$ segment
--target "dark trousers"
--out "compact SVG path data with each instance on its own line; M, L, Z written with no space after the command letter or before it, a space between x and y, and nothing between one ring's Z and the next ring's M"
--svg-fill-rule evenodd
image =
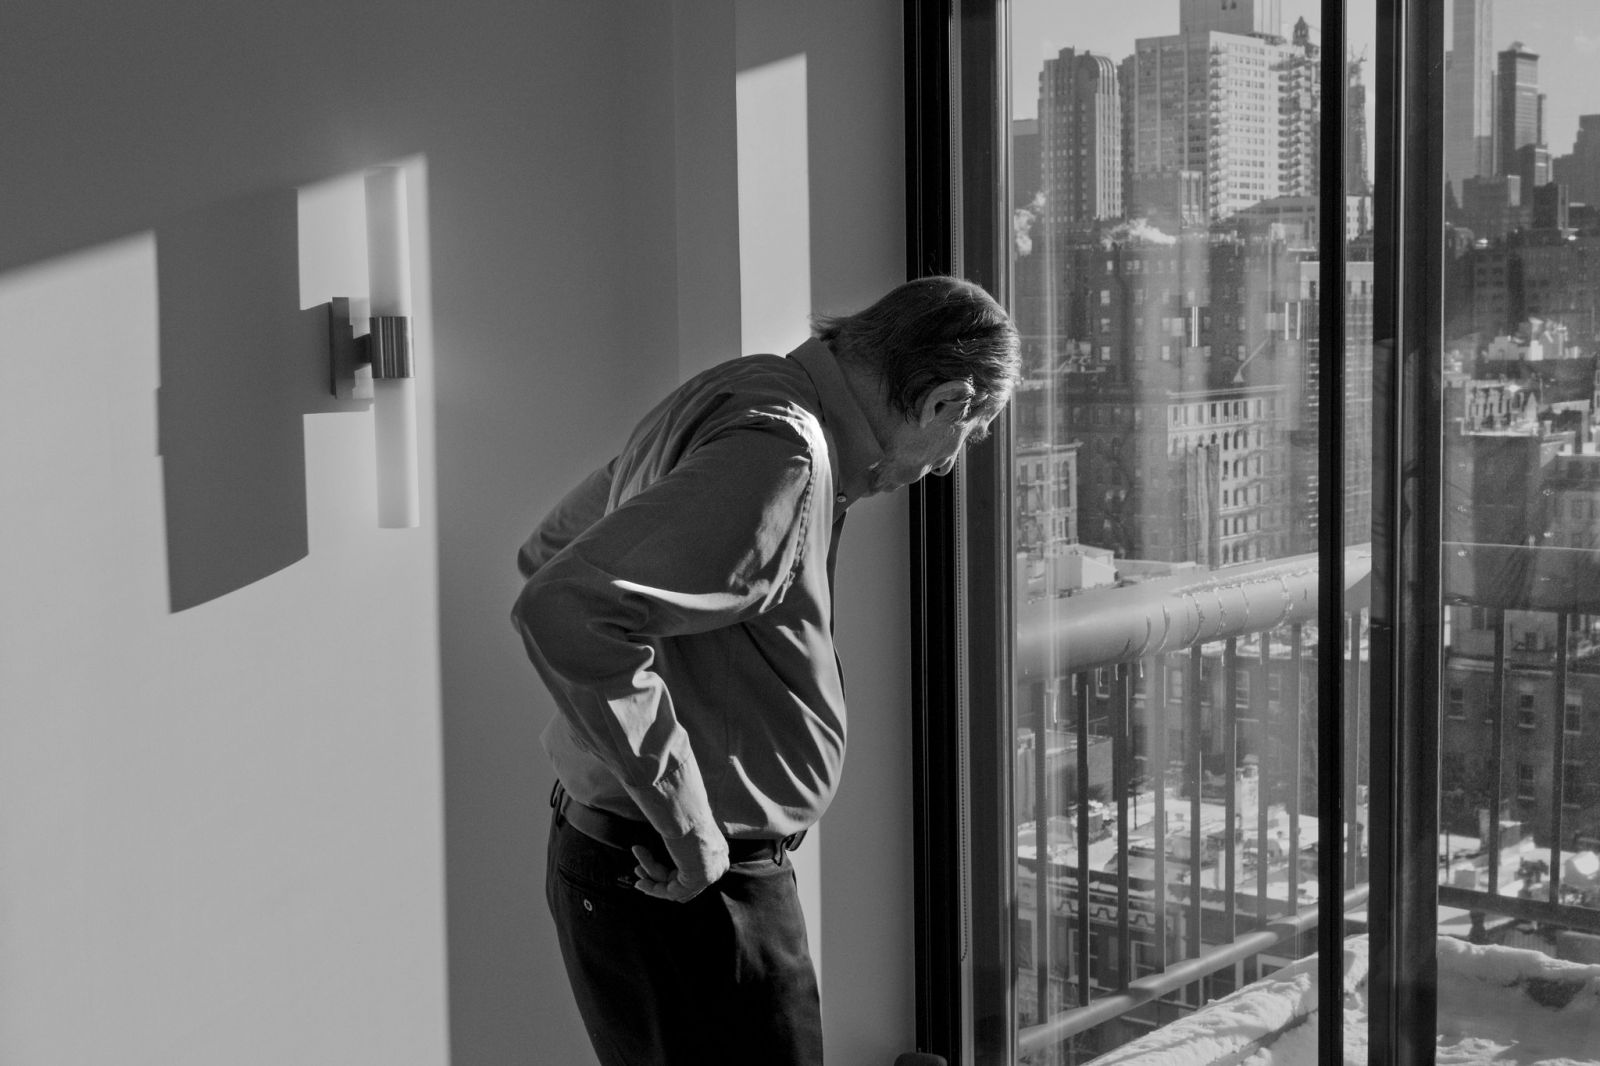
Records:
M546 890L570 982L597 1055L604 1066L821 1066L822 1042L819 995L791 864L767 858L734 864L727 875L686 904L659 900L633 889L633 855L584 836L556 812L551 825Z

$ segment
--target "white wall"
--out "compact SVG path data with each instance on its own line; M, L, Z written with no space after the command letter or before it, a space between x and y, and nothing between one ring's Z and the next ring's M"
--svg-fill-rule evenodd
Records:
M631 419L691 370L737 351L741 332L734 126L736 73L803 52L808 72L810 293L821 311L855 309L903 276L899 7L741 0L408 4L332 0L164 5L13 0L0 53L0 514L0 1061L10 1064L327 1062L566 1064L592 1060L558 962L541 891L549 777L536 738L551 709L508 624L517 542L574 478L607 456ZM839 631L853 714L846 782L814 849L830 1063L876 1065L911 1046L910 786L903 500L866 503L852 516L841 563ZM349 252L349 205L332 194L322 252L303 263L286 228L298 191L398 158L411 160L420 186L424 524L414 532L377 531L370 515L370 418L319 395L315 332L296 282ZM204 599L174 614L172 574L194 577Z
M507 622L516 540L577 467L601 454L601 434L676 378L674 274L669 13L653 3L404 5L331 0L162 6L18 0L0 42L0 190L0 501L0 1060L8 1064L423 1063L460 1062L581 1062L587 1051L543 922L541 762L534 741L542 709ZM370 415L324 410L295 286L294 191L383 160L424 158L434 346L423 395L427 489L421 530L381 533L371 518ZM158 376L181 367L193 376L163 399L169 458L242 429L269 442L169 487L157 454ZM168 532L183 542L176 565L227 591L175 615L169 609ZM268 532L206 547L205 516L259 506ZM452 936L446 971L442 792L449 798ZM301 446L306 459L300 521L278 522ZM169 532L167 503L189 505ZM447 1030L446 972L457 990Z

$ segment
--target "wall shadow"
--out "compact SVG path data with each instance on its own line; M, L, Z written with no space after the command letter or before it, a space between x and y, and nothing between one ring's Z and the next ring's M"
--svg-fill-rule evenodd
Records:
M167 221L156 230L160 338L159 447L163 468L170 610L175 613L227 595L305 558L308 553L303 414L364 409L367 403L338 401L329 391L326 307L301 310L298 253L298 193L290 188L233 199Z

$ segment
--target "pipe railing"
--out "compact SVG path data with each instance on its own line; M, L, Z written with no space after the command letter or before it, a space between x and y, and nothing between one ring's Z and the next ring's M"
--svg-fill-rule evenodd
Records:
M1271 921L1262 929L1250 932L1191 959L1174 964L1162 972L1130 982L1121 990L1084 1006L1059 1013L1044 1023L1022 1029L1018 1041L1019 1050L1025 1052L1041 1050L1123 1015L1234 964L1278 946L1316 927L1318 920L1318 908L1309 906L1290 917ZM1344 896L1344 910L1348 912L1365 906L1370 892L1364 884L1351 890Z
M1239 778L1241 717L1264 749L1268 731L1290 754L1300 751L1300 682L1303 658L1325 648L1343 656L1355 697L1367 684L1362 619L1370 588L1370 552L1364 544L1345 550L1342 595L1349 631L1343 640L1307 640L1302 631L1317 621L1318 579L1315 555L1205 570L1189 570L1132 583L1017 602L1016 681L1043 686L1049 694L1039 711L1034 770L1035 917L1038 1017L1048 1019L1020 1030L1019 1050L1038 1051L1113 1020L1317 927L1317 907L1296 910L1300 876L1299 757L1285 757L1285 794L1289 829L1286 913L1272 920L1273 900L1267 896L1268 810L1265 756L1258 760L1254 915L1241 916L1237 909L1235 813ZM1051 866L1046 752L1053 722L1076 736L1078 877L1075 898L1078 941L1073 958L1078 1005L1050 1014L1048 967ZM1513 608L1559 614L1558 665L1565 665L1566 612L1600 612L1600 596L1549 580L1543 555L1530 549L1458 545L1446 583L1446 603L1481 603L1500 612ZM1117 827L1116 901L1118 974L1107 974L1117 991L1091 999L1089 969L1088 748L1110 740ZM1151 945L1158 972L1133 980L1129 946L1129 794L1155 776L1155 915L1175 903L1185 910L1188 958L1169 964L1162 936ZM1202 944L1203 901L1220 902L1198 884L1204 863L1201 799L1206 775L1198 738L1205 727L1201 667L1209 644L1223 672L1208 726L1219 731L1226 811L1220 861L1229 871L1221 921L1225 941L1208 948ZM1168 670L1181 682L1183 752L1176 752L1189 788L1188 900L1166 888ZM1600 934L1600 910L1502 896L1440 885L1440 904ZM1367 903L1355 801L1346 812L1345 912ZM1132 724L1136 705L1134 675L1144 668L1143 698L1153 726L1144 782L1133 782ZM1364 701L1337 711L1347 719L1343 743L1362 744ZM1353 757L1340 787L1352 797L1358 790ZM1278 662L1277 694L1266 693L1269 663ZM1098 705L1102 735L1091 734L1091 699ZM1239 692L1239 672L1257 669L1247 693ZM1496 675L1512 668L1497 640ZM1117 673L1108 687L1097 672L1114 667ZM1318 841L1339 839L1339 830L1321 830ZM1248 655L1239 646L1253 637L1260 646ZM1479 576L1487 570L1502 573L1493 583ZM1240 934L1244 920L1257 926Z
M1039 1023L1021 1031L1021 1050L1044 1047L1103 1023L1297 936L1317 923L1316 907L1299 910L1301 652L1319 643L1304 631L1317 620L1318 578L1315 554L1206 570L1191 569L1125 584L1027 600L1017 604L1016 683L1040 688L1033 753L1035 964ZM1095 935L1087 867L1062 899L1075 928L1076 1007L1049 1016L1052 907L1050 817L1053 808L1046 748L1071 734L1075 742L1077 852L1086 868L1089 849L1087 807L1091 745L1108 742L1117 842L1113 908L1115 944L1116 974L1090 974L1090 940ZM1149 740L1143 785L1154 785L1155 879L1147 886L1154 915L1179 906L1186 926L1185 960L1170 961L1163 935L1151 942L1157 973L1134 980L1130 929L1129 798L1134 789L1134 723L1139 699L1135 677L1142 668ZM1183 690L1169 695L1182 708L1181 793L1187 789L1188 856L1188 886L1169 894L1165 869L1185 856L1168 853L1167 671L1179 672ZM1243 729L1257 751L1257 842L1254 904L1241 914L1237 871L1244 827L1237 834ZM1290 846L1284 900L1270 898L1266 752L1274 742L1282 754ZM1222 760L1223 831L1217 843L1203 825L1203 794L1208 791L1207 756L1199 738L1208 728L1221 738L1209 758ZM1371 554L1363 546L1345 552L1345 605L1355 611L1365 603ZM1227 871L1225 889L1207 891L1201 884L1202 870L1213 861ZM1208 690L1207 645L1220 648L1221 683ZM1091 1000L1090 977L1104 977L1119 991ZM1278 670L1275 708L1269 708L1268 675ZM1359 661L1360 641L1334 642ZM1366 898L1362 888L1349 894L1350 907ZM1241 691L1240 676L1254 671L1249 690ZM1240 648L1253 637L1259 646L1251 653ZM1090 730L1095 716L1102 724L1099 736Z
M1184 571L1131 584L1091 589L1066 595L1041 597L1017 603L1016 677L1021 680L1114 665L1297 623L1315 623L1317 606L1317 560L1314 553L1271 561L1232 565L1212 570ZM1346 609L1353 611L1365 605L1372 556L1366 545L1347 549L1344 564Z

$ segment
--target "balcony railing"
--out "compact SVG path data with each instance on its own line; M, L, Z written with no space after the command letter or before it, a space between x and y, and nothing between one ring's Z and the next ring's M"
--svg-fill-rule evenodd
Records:
M1018 916L1033 915L1029 943L1019 946L1019 999L1025 1005L1018 1050L1038 1054L1118 1018L1147 1027L1201 1006L1213 975L1227 988L1262 970L1263 953L1281 962L1315 949L1315 877L1301 866L1323 840L1343 840L1346 930L1362 929L1367 892L1364 746L1368 743L1366 619L1371 555L1365 545L1346 550L1343 573L1345 634L1320 642L1316 631L1318 583L1315 555L1181 573L1116 586L1018 598L1015 661L1019 714L1018 817L1032 807L1031 841L1025 817L1018 833ZM1600 910L1563 903L1553 885L1546 900L1502 895L1491 871L1489 891L1442 884L1439 906L1600 934ZM1340 714L1343 719L1345 822L1340 835L1317 825L1313 781L1303 778L1318 712ZM1600 597L1544 581L1537 561L1517 558L1492 595L1493 610L1514 603L1548 611L1600 610ZM1325 648L1344 657L1347 707L1317 707L1315 656ZM1483 595L1482 581L1468 587L1464 570L1445 587ZM1491 668L1500 678L1510 669L1501 646ZM1566 627L1563 613L1555 658L1565 662ZM1496 781L1506 758L1503 745L1494 751ZM1135 965L1136 934L1150 972ZM1107 1045L1093 1040L1080 1050L1090 1056ZM1560 773L1551 802L1560 818ZM1559 868L1561 851L1552 840L1551 868Z

